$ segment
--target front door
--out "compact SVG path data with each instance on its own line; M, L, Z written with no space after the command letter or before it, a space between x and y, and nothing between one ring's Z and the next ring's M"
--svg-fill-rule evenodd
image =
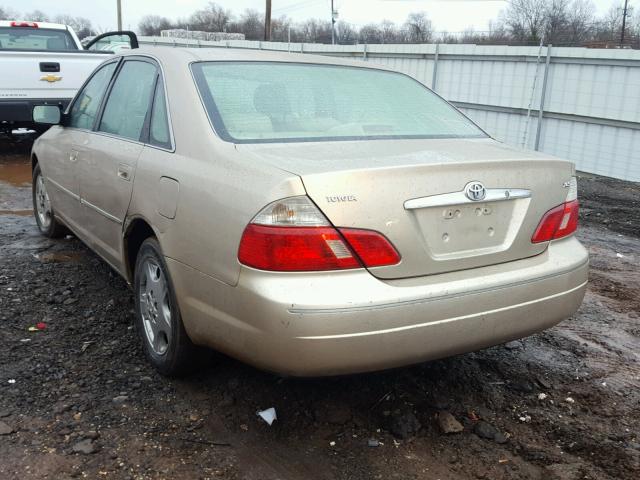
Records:
M135 58L127 58L123 62L108 93L98 125L94 132L89 133L86 153L79 155L80 176L80 193L84 223L89 243L116 268L122 268L122 227L130 201L138 158L143 149L142 136L149 115L153 89L158 75L156 66L149 61Z
M64 127L54 127L55 137L51 135L46 147L50 149L51 161L46 163L45 178L49 184L47 190L51 196L56 209L56 215L60 216L75 229L81 229L80 184L78 166L79 157L86 149L89 131L93 128L99 108L107 88L118 63L114 61L103 66L96 70L77 95L70 110L68 118Z

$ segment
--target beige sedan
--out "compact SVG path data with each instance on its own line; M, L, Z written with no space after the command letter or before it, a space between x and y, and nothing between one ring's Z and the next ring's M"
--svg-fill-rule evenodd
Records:
M44 235L55 237L70 229L134 286L138 330L150 361L163 374L181 374L198 364L199 353L210 347L267 370L293 375L329 375L385 369L471 351L519 338L552 326L576 312L587 284L588 254L574 236L579 215L574 164L534 152L515 150L490 138L460 112L412 78L374 65L323 57L242 50L153 48L134 50L111 58L96 69L63 115L54 107L36 107L33 119L54 125L35 142L33 150L33 194L37 223Z

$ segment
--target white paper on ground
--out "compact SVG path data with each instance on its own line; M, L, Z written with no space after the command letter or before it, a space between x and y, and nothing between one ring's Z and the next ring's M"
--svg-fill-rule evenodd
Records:
M277 419L276 411L274 407L261 411L260 410L257 414L267 423L271 426L273 422Z

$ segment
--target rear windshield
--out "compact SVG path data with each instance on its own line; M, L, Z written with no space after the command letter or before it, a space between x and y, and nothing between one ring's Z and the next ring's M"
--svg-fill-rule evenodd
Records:
M367 68L324 65L268 62L199 62L192 65L194 76L210 118L218 134L225 140L240 143L353 140L372 139L485 137L484 133L461 113L417 81L403 74Z
M77 46L68 31L41 28L23 27L0 27L0 50L51 50L55 51L74 50L78 50Z

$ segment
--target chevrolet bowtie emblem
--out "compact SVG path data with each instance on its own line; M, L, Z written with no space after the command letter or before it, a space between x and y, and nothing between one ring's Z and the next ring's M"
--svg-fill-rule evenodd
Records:
M39 79L42 81L46 81L50 83L56 82L62 80L62 78L63 77L51 74L50 74L43 76Z

